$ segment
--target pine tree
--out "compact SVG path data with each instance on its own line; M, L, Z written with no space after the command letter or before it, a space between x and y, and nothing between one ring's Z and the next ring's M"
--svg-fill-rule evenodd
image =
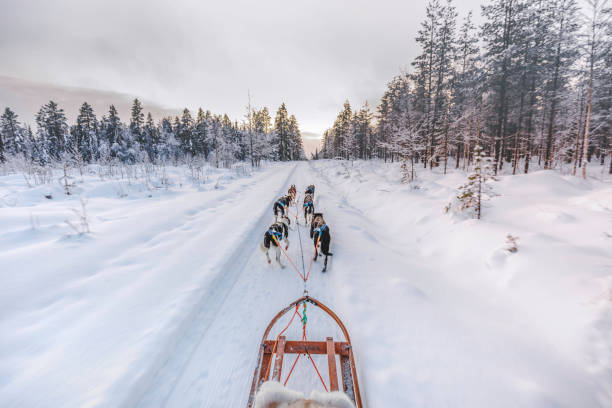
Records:
M493 165L492 161L490 157L483 157L482 153L482 149L480 145L474 146L474 165L473 172L469 174L467 183L459 187L459 193L457 198L460 204L460 210L464 211L468 210L473 211L477 219L481 218L482 201L486 200L493 190L487 182L495 181Z
M154 162L158 159L158 149L160 141L159 138L159 132L155 124L152 116L150 112L149 112L146 119L143 130L144 138L144 144L142 147L147 154L149 161Z
M142 105L140 101L136 98L133 102L131 110L130 124L129 126L130 138L128 138L128 146L126 147L131 147L132 142L137 142L141 145L145 144L144 143L144 134L143 130L144 122L144 114Z
M98 127L98 123L92 107L86 102L84 102L79 111L76 121L76 125L73 130L73 135L74 139L71 145L71 150L74 157L77 153L86 162L90 162L95 159L99 159Z
M587 95L584 134L582 144L582 177L586 180L587 172L587 163L589 159L589 138L591 130L591 126L593 105L594 81L600 63L605 52L603 48L610 40L605 37L608 33L610 21L610 11L607 7L607 0L588 0L590 11L590 18L588 24L588 31L586 35L585 54L588 61L588 76Z
M459 167L460 159L463 158L463 168L465 168L476 132L476 125L479 121L479 117L482 91L479 86L481 74L476 62L479 54L478 39L476 28L472 22L472 13L470 12L465 18L461 27L457 42L456 68L455 73L451 115L452 129L455 136L455 168Z
M274 130L276 134L278 141L278 153L280 161L284 161L291 160L290 155L290 126L288 114L285 103L282 103L277 112L275 119Z
M505 148L506 137L508 130L508 115L510 108L510 95L516 80L519 65L517 63L519 57L518 52L519 48L514 45L519 41L520 29L524 20L525 0L493 0L489 5L483 6L482 11L486 21L481 31L485 42L485 63L487 67L488 88L491 94L491 101L493 126L491 130L495 145L494 149L495 159L495 175L502 164Z
M344 158L348 158L348 155L351 150L351 145L354 140L353 135L349 135L351 128L351 124L353 116L351 107L348 99L344 104L343 108L337 117L332 128L333 132L332 147L332 156L340 156Z
M112 158L117 157L118 152L122 151L123 139L123 131L121 122L116 109L114 105L110 105L108 118L104 122L104 130L102 133L102 137L108 147L108 149Z
M3 157L11 155L16 155L25 151L23 136L23 130L18 120L18 116L11 109L7 107L0 118L0 137L2 145L2 151Z
M208 111L208 115L200 108L198 110L197 117L195 123L193 127L192 138L192 142L194 154L199 155L208 156L207 141L207 131L208 121L207 116L211 115Z
M194 155L193 143L192 139L193 125L193 120L189 110L185 108L180 119L180 122L177 122L176 126L177 126L176 132L181 149L184 154Z
M569 75L577 56L576 38L575 37L578 26L576 19L578 14L577 6L574 0L556 0L551 6L554 19L552 17L553 25L551 29L553 36L550 42L552 54L549 58L551 75L549 81L550 100L548 124L546 144L545 168L551 168L553 158L554 146L554 140L557 110L560 103L559 94L563 92L569 80Z
M48 159L60 160L62 153L66 151L66 146L69 135L69 130L63 109L59 108L55 102L51 101L40 109L36 116L37 129L37 137L43 144L39 147L43 150L39 156L42 164L47 163Z

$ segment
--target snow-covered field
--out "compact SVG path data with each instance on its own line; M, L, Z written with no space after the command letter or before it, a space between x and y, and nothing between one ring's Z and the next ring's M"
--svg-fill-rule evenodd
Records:
M309 292L338 312L352 335L363 398L368 407L612 407L612 183L571 177L548 171L500 178L480 222L443 211L466 175L420 172L419 189L399 184L399 165L374 162L319 161L268 165L258 171L204 169L195 176L188 168L169 168L160 172L104 177L101 167L74 179L73 195L65 196L55 174L51 184L29 186L21 173L0 177L0 407L238 407L245 406L262 331L277 311L303 294L303 284L294 270L266 264L258 245L272 218L271 203L294 182L301 192L308 183L316 184L316 209L323 211L332 233L333 262L325 275L317 264L308 283ZM304 228L293 225L289 254L301 268L300 235L307 269L313 247ZM300 363L288 386L308 393L321 387L310 366ZM312 340L340 334L312 310L308 331ZM80 236L64 220L78 227L79 197L85 197L89 234ZM507 234L518 238L518 252L507 251ZM287 337L298 336L302 328L294 327Z

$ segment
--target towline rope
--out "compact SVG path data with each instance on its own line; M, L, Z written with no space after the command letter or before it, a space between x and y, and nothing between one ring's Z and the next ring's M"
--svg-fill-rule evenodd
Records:
M307 284L315 257L317 253L320 235L317 238L313 255L310 262L308 272L306 273L304 258L304 253L301 238L298 216L299 213L297 204L299 196L297 196L295 202L296 215L292 214L287 206L287 213L295 217L302 261L302 272L300 272L296 265L283 247L277 239L275 235L272 235L273 240L282 251L298 274L304 283L304 295L308 296ZM307 341L306 328L307 321L306 308L306 301L302 301L303 312L300 316L299 309L299 303L298 303L292 316L285 328L277 335L273 348L271 356L275 355L280 337L290 326L296 316L299 316L302 323L302 341ZM326 392L329 391L309 351L307 349L305 354L312 364ZM298 354L292 365L288 375L283 384L285 387L289 380L299 359L302 354ZM264 378L269 378L269 375L273 359L271 357Z

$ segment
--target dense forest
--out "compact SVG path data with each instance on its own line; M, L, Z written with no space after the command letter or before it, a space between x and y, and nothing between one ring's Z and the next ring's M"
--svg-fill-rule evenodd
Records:
M0 118L0 163L12 159L24 159L28 162L43 166L59 163L78 164L97 162L139 163L182 162L199 156L218 167L228 167L238 161L247 161L257 167L262 160L281 161L305 159L299 127L295 116L289 114L284 103L279 107L273 124L268 108L254 109L249 104L245 118L241 123L232 120L226 115L214 115L199 108L194 117L186 107L180 116L163 118L156 123L151 114L145 115L141 101L134 99L128 124L122 122L115 107L111 105L107 114L98 120L90 104L85 101L80 108L74 124L69 125L64 112L55 102L51 101L40 108L36 116L36 131L20 122L17 114L7 107Z
M587 0L582 8L575 0L491 0L481 9L483 23L477 28L471 12L460 21L452 1L430 0L426 7L426 16L420 27L416 40L420 47L420 53L411 64L410 72L401 73L390 81L374 113L366 103L360 110L353 109L347 100L332 127L325 132L321 150L315 154L315 158L371 159L401 160L408 169L418 165L427 168L469 167L474 157L475 146L481 146L483 155L492 158L494 172L528 173L532 165L547 169L566 167L573 173L587 177L587 163L608 164L612 174L611 130L612 126L612 34L611 11L606 0Z

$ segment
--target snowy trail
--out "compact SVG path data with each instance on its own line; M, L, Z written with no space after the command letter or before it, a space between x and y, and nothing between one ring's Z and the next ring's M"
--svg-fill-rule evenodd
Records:
M323 212L332 232L332 259L328 273L321 273L321 260L314 265L308 285L310 294L332 308L343 320L352 337L362 394L366 406L464 406L535 407L563 401L569 406L596 406L593 385L577 370L534 338L534 334L512 310L491 301L489 294L475 292L445 278L417 246L409 247L388 234L390 218L371 217L352 202L352 192L338 187L335 181L342 174L331 174L312 163L299 163L295 172L282 190L295 183L300 193L310 182L316 185L315 210ZM275 313L302 294L302 282L290 265L283 269L265 264L263 255L256 247L272 217L265 214L256 229L246 236L236 261L230 261L229 267L237 268L239 276L226 297L209 299L223 304L217 306L219 311L205 333L199 335L195 349L173 357L181 363L171 363L146 393L139 407L245 407L261 334ZM292 388L308 393L321 387L309 364L298 364L290 384ZM309 316L309 339L322 339L328 335L341 338L336 328L318 316ZM312 244L305 229L301 227L306 269L312 252ZM289 255L301 266L299 243L293 230ZM288 338L299 338L299 328L294 325L287 333ZM283 372L285 376L293 359L285 359ZM271 332L273 338L283 325L283 321ZM536 383L543 384L545 389L534 388ZM556 390L557 395L547 394L547 390Z
M258 248L264 232L273 219L270 206L256 224L255 228L246 236L224 268L228 272L239 276L226 294L214 294L201 305L205 309L216 303L214 314L192 326L177 351L150 384L138 406L143 407L199 407L242 406L246 404L261 335L272 317L282 308L303 294L303 281L289 263L283 270L275 264L267 265L264 256ZM286 191L290 184L296 184L298 192L312 182L308 166L304 163L299 163L296 171L280 190L269 192L270 196L275 198ZM320 273L321 263L314 265L308 285L311 295L323 299L331 292ZM295 220L292 219L289 254L301 270L301 255ZM300 232L305 255L304 261L307 269L312 251L312 244L300 216ZM298 368L292 378L297 378L296 383L305 382L304 388L317 386L309 371ZM292 205L291 212L295 213L296 209ZM340 335L335 330L331 334Z
M608 407L610 402L609 339L610 310L605 291L612 283L605 271L610 259L606 247L612 234L595 235L602 230L611 232L609 189L589 190L589 186L569 190L561 177L547 173L530 175L532 189L559 188L561 201L545 189L533 202L545 223L532 227L533 220L520 215L507 222L506 211L532 212L512 185L505 186L506 197L487 213L496 222L455 222L440 211L463 175L432 178L422 191L399 187L397 174L382 164L317 161L276 165L209 191L164 195L150 199L111 200L103 196L91 201L93 235L80 239L58 238L58 223L64 218L67 202L55 201L30 208L5 208L0 219L9 230L0 232L0 269L20 272L0 275L0 376L0 405L10 407L245 407L261 336L268 323L278 311L303 294L303 283L292 266L268 265L258 246L272 220L271 203L296 183L300 210L305 185L316 184L315 206L331 227L333 256L327 273L321 273L322 260L314 264L308 284L309 294L335 310L350 332L365 407ZM307 331L309 340L341 339L341 331L310 307ZM307 394L322 387L310 364L301 359L288 385ZM517 231L524 241L517 255L507 255L501 247L505 233ZM302 267L298 230L293 219L288 254ZM300 229L306 269L314 247L302 222ZM587 243L575 238L574 228L588 228L594 237ZM27 228L30 211L43 219L40 228ZM288 339L301 338L301 325L295 323L286 334ZM271 331L272 339L289 319L289 315ZM286 357L283 372L285 378L293 360ZM318 364L325 364L325 356L314 356Z

